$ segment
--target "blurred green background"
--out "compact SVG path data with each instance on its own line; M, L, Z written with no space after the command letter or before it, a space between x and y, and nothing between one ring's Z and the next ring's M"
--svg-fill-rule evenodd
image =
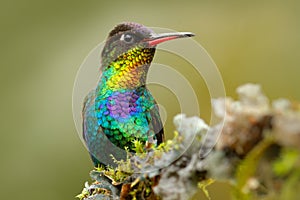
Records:
M198 34L194 39L204 46L218 66L223 77L227 95L236 96L235 89L238 85L249 82L260 83L267 95L271 98L287 97L293 100L300 100L299 82L300 62L299 54L300 40L300 1L292 1L193 1L79 1L47 0L43 1L31 0L26 1L16 0L2 1L0 5L1 38L1 71L0 75L1 85L1 138L0 150L1 156L0 172L1 182L0 191L1 199L27 199L60 200L73 199L81 190L85 181L90 179L88 173L92 166L87 152L77 134L72 115L72 90L77 70L91 49L104 40L110 29L116 24L123 21L134 21L150 26L163 27L181 31L190 31ZM215 184L209 187L212 199L229 199L229 186L222 184ZM209 100L208 95L203 95L203 117L207 121L210 115ZM191 80L201 99L201 92L206 90L204 83ZM169 58L162 53L155 58L158 63ZM200 191L196 199L204 198ZM161 101L169 102L162 95ZM168 126L172 127L170 119Z

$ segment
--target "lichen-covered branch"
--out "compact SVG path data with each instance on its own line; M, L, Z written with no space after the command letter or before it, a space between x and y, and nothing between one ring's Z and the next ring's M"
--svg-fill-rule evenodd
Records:
M78 197L82 199L118 199L122 200L131 199L137 199L154 200L158 199L169 200L186 200L192 197L199 187L209 196L205 187L214 181L228 181L232 186L234 199L257 199L261 198L280 199L296 199L297 195L296 187L300 188L300 160L299 156L300 146L300 105L285 99L276 100L272 102L263 94L259 85L247 84L236 89L240 99L235 100L231 98L221 99L214 99L212 103L215 114L220 118L220 122L210 127L198 117L187 117L183 114L175 116L174 121L177 130L173 139L167 141L159 146L145 149L139 141L134 142L137 152L134 156L129 153L127 161L117 161L118 167L114 169L110 168L99 168L92 171L91 176L94 181L91 185L86 184L84 189Z

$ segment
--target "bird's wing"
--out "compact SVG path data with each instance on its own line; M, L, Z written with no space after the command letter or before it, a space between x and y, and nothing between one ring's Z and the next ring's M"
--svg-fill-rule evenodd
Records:
M97 120L91 108L93 107L94 103L95 96L95 92L93 89L91 92L90 91L86 97L85 97L83 105L82 113L83 125L82 123L83 131L83 137L85 141L86 143L89 136L87 135L93 125L96 125Z
M156 133L157 145L158 145L164 141L164 134L163 125L160 116L159 112L159 108L157 104L155 104L150 111L151 117L152 118L151 122L150 122L153 128L155 135Z

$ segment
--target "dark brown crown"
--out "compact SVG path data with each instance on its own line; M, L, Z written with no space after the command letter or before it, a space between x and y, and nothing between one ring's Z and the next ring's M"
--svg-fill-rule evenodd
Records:
M141 28L144 26L142 25L137 23L131 22L127 22L119 24L111 31L110 30L109 37L116 35L118 33L132 30L133 29Z
M151 30L144 26L140 24L133 22L126 22L119 24L116 26L115 27L111 32L110 30L109 37L111 37L119 33L133 30L138 30L142 33L147 34L147 35L152 32Z

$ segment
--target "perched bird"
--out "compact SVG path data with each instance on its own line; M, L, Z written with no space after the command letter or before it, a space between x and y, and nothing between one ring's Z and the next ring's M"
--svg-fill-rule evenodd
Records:
M87 95L84 102L83 111L83 137L95 166L100 165L105 165L116 166L112 156L118 160L126 158L126 152L124 149L127 147L129 151L133 151L133 141L138 140L144 144L149 143L154 145L158 145L164 141L164 133L158 107L155 100L146 86L146 81L147 73L155 53L156 45L162 42L178 38L190 37L194 34L186 32L156 34L150 29L140 24L130 22L119 24L110 32L106 41L101 55L100 78L97 87Z

